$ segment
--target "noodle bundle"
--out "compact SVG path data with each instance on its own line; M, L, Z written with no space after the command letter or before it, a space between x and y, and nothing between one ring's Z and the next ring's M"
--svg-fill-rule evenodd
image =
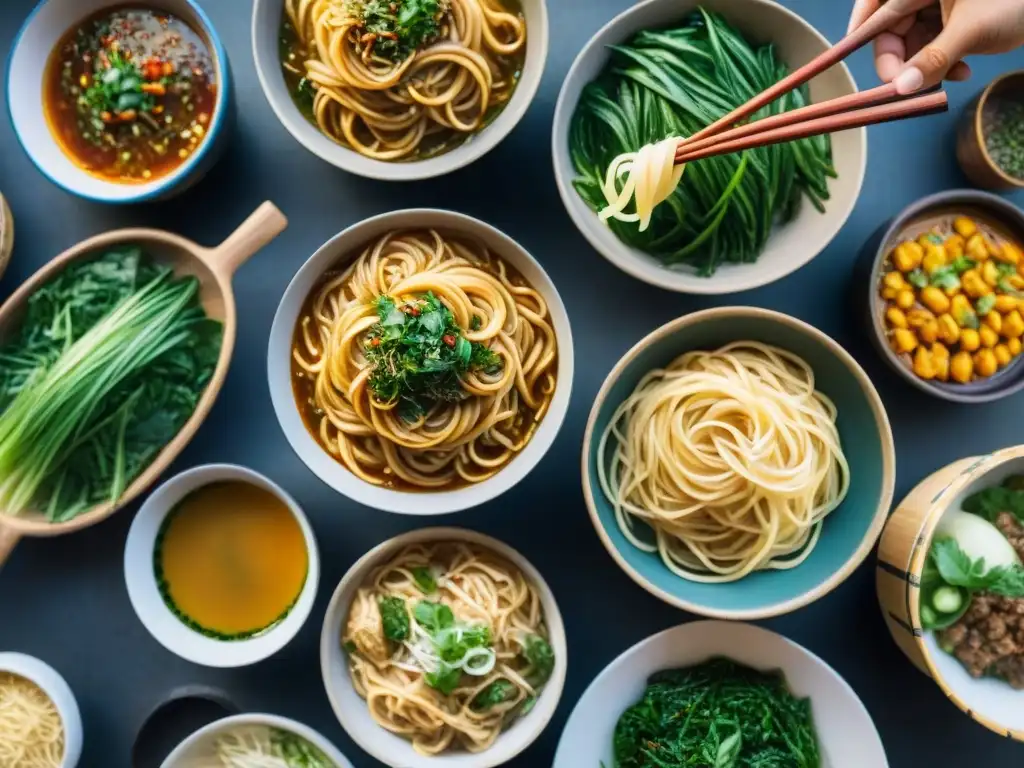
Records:
M805 560L817 542L824 518L841 503L849 488L849 468L840 444L834 403L815 389L813 370L798 356L760 342L735 342L712 352L699 351L683 354L664 369L650 371L615 412L598 444L598 476L603 492L612 503L620 529L633 546L659 554L667 567L683 578L700 582L735 582L756 570L793 568ZM653 545L639 536L636 528L645 522L656 534Z
M446 150L454 137L465 137L481 129L496 110L507 104L515 87L526 42L526 28L522 17L505 9L497 0L431 0L412 3L405 0L390 3L354 0L285 0L286 11L305 59L301 73L313 89L312 114L322 133L368 157L386 162ZM425 9L434 11L417 19Z
M20 676L9 673L0 672L0 768L59 768L63 761L65 745L63 724L55 705L36 684Z
M554 655L548 640L539 594L518 569L485 549L464 542L417 544L405 548L373 574L354 598L342 637L355 690L366 700L373 719L387 730L410 739L416 752L433 756L455 748L477 753L490 747L507 725L527 713L554 669Z
M324 448L360 478L375 485L426 490L483 481L497 472L525 447L550 405L556 382L556 339L545 300L482 245L430 231L390 233L371 244L349 267L317 288L298 322L293 353L293 371L308 425Z

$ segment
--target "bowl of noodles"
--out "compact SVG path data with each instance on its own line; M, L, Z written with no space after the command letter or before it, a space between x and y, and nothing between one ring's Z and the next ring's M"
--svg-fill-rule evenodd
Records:
M310 727L291 719L270 714L248 713L223 718L198 729L178 745L162 763L162 768L352 768L352 764L331 742Z
M83 728L79 708L70 687L59 673L43 661L20 653L0 652L0 765L15 768L75 768L80 758L83 739Z
M585 432L582 457L583 490L591 519L606 549L632 579L661 600L700 615L728 619L759 619L793 611L825 595L846 579L868 554L880 534L893 497L896 449L882 401L863 369L837 342L808 324L783 314L753 307L723 307L688 314L655 330L626 353L607 377L593 405Z
M255 0L252 23L252 41L257 72L265 95L281 123L307 150L338 167L364 177L400 181L431 178L456 170L483 156L505 138L523 117L539 86L547 55L548 23L545 0Z
M446 211L424 209L393 212L365 220L329 240L300 269L287 288L272 325L268 355L269 388L276 415L291 446L318 478L349 498L375 509L410 515L446 514L482 504L514 486L532 470L552 445L567 412L573 373L572 339L567 313L551 280L537 261L507 236L477 219Z
M372 549L351 567L340 582L328 607L321 636L321 668L328 697L339 721L356 743L381 762L406 768L489 768L508 762L537 739L554 714L564 684L567 659L566 634L554 596L538 571L517 551L488 536L458 528L429 528L402 534Z

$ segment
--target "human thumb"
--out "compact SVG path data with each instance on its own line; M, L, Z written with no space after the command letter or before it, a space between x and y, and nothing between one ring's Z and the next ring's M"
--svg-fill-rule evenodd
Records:
M954 65L970 52L974 41L970 25L958 24L951 20L938 36L910 59L893 81L899 94L909 94L940 83Z

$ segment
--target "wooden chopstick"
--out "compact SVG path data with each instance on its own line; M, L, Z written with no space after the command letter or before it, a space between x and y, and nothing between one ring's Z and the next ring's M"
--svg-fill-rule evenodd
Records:
M796 70L749 101L686 139L685 144L703 139L721 133L786 93L790 92L845 58L899 22L904 17L885 3L863 23L863 24L826 51Z
M691 149L689 143L681 144L674 161L679 164L764 146L875 124L946 111L948 107L947 94L943 91L935 91L927 94L836 114L830 113L812 119L794 122L755 132L745 131L739 138L728 138L732 131L714 138L710 145ZM768 123L770 118L741 127L745 129Z

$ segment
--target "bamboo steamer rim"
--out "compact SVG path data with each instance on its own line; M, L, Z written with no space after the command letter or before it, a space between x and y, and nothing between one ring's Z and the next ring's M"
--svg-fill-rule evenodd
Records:
M950 501L958 496L973 483L1007 463L1014 460L1024 458L1024 444L999 450L977 459L939 491L928 505L928 509L923 518L923 524L917 535L922 545L916 547L910 563L909 574L920 577L937 525L949 507ZM918 648L930 676L950 700L961 710L977 722L992 731L1024 743L1024 732L1010 729L972 710L957 694L941 674L933 660L931 650L924 641L924 630L914 633L914 642ZM908 583L908 605L912 621L919 625L921 588Z

